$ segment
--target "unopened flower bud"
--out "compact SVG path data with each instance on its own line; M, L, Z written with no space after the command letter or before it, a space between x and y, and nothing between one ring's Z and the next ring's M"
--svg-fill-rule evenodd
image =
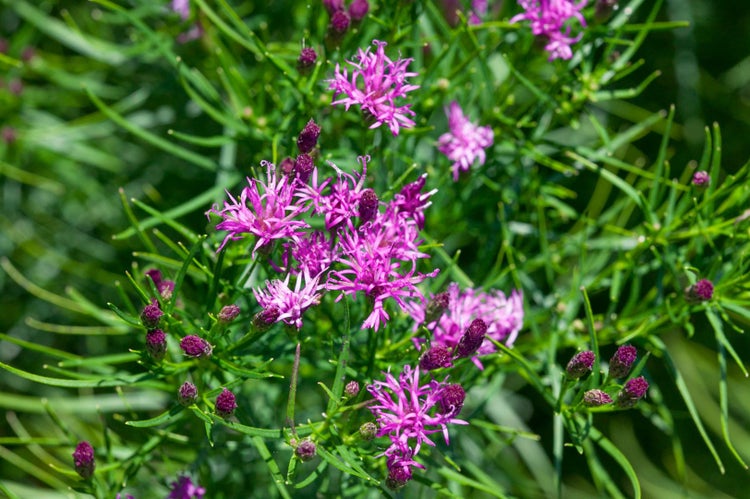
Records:
M314 65L317 59L317 54L314 49L309 47L304 47L301 51L297 61L298 65L298 69L302 72L302 71L306 71Z
M157 301L153 300L150 304L145 306L141 314L141 321L144 327L148 329L154 329L158 326L163 313L161 310Z
M713 295L714 287L711 281L707 279L701 279L686 289L685 292L686 299L691 302L696 303L710 300Z
M609 376L612 378L622 378L628 375L632 365L635 361L637 357L637 349L630 345L624 345L619 347L613 356L610 360L609 371Z
M322 0L323 5L330 14L332 14L337 11L344 9L344 4L343 0Z
M442 292L435 295L427 305L426 309L424 322L427 324L437 321L448 307L450 303L450 296L448 292Z
M77 445L75 450L72 455L76 472L84 479L90 479L94 472L95 467L94 450L88 441L82 441Z
M645 378L641 376L628 380L621 391L619 392L617 400L617 406L624 408L629 408L634 406L640 399L644 397L648 389L649 385Z
M393 490L398 490L407 484L412 478L412 471L409 465L396 464L389 467L389 473L386 482L387 487Z
M197 401L198 396L198 392L196 386L192 383L186 380L179 389L178 394L178 400L180 404L187 407L191 405Z
M357 396L360 390L360 386L358 382L353 380L346 384L345 389L344 387L344 392L347 397L353 397Z
M434 344L421 356L419 363L420 368L426 371L434 370L440 368L452 366L452 353L449 348L441 344Z
M348 29L350 25L350 17L348 13L342 10L338 10L331 15L331 20L330 27L333 32L337 35L341 35L345 33Z
M591 372L595 361L595 354L591 351L586 350L578 353L571 359L567 365L566 370L567 377L571 379L578 379Z
M297 139L297 145L300 152L304 154L310 153L316 147L321 130L319 126L315 123L313 119L310 119L309 121L300 133Z
M607 20L612 14L617 6L618 0L596 0L595 7L594 17L597 22L603 22Z
M146 349L151 358L155 361L160 361L164 356L167 350L166 335L161 329L155 329L147 332L146 339Z
M460 384L448 384L445 387L439 402L442 414L450 414L454 416L460 413L465 400L465 391Z
M707 187L710 183L710 177L707 171L700 170L695 172L692 178L692 184L697 187Z
M377 195L373 189L369 188L362 191L359 203L359 217L361 222L364 223L374 219L378 211L378 205L379 201Z
M222 307L220 311L217 316L218 321L224 324L229 324L238 316L240 312L240 308L236 305L233 304Z
M212 351L212 347L206 340L196 335L189 335L181 338L180 346L185 354L190 357L207 357L211 355Z
M374 439L377 435L378 429L376 424L372 422L367 422L362 424L359 429L359 433L363 440L368 441Z
M297 156L294 167L297 177L302 183L307 183L310 176L314 169L314 163L312 157L308 154L304 153Z
M484 341L487 328L486 323L481 319L475 319L468 327L463 335L460 339L458 344L455 349L454 355L459 358L468 357L477 351Z
M216 414L225 418L233 414L234 410L237 408L236 397L232 392L225 388L223 388L221 393L217 397L215 405Z
M366 0L353 0L348 9L351 19L355 21L359 21L363 19L367 14L369 10L369 2Z
M592 389L585 392L583 396L583 402L585 406L592 407L596 407L608 404L612 402L612 398L605 392L599 389Z
M278 319L280 312L277 307L272 306L268 308L263 310L255 315L252 322L254 327L261 332L267 331Z
M316 445L312 440L306 439L300 442L295 449L295 454L297 458L304 462L309 461L316 455Z

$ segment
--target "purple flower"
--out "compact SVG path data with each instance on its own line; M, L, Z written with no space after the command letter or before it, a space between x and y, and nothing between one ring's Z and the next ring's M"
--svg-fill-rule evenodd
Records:
M701 279L694 284L688 287L685 291L686 298L688 301L696 303L710 300L713 296L714 288L713 283L707 279Z
M612 398L605 392L599 389L592 389L585 392L583 396L583 404L589 407L597 407L608 404L612 402Z
M457 181L461 172L466 172L478 160L480 166L484 164L486 159L485 149L493 144L494 134L491 127L474 125L464 114L459 104L454 100L446 111L450 131L442 135L438 141L438 150L449 158L453 163L453 180Z
M157 327L163 314L159 306L159 302L153 299L150 304L145 306L140 316L143 326L148 329L153 329Z
M692 178L692 182L694 186L701 187L705 187L709 185L710 181L710 177L707 171L700 170L695 172Z
M252 323L255 328L260 332L266 331L277 321L280 314L278 308L271 306L271 307L264 309L258 313L253 317Z
M312 441L308 439L304 439L299 443L295 449L295 454L302 462L309 461L315 457L316 453L316 444Z
M164 356L167 350L166 335L161 329L155 329L147 332L146 339L146 350L154 361L160 361Z
M181 386L178 391L178 400L181 405L185 406L189 406L196 402L198 397L198 393L197 388L194 384L186 380Z
M315 123L313 119L310 119L309 121L300 133L297 139L297 145L300 153L306 154L311 152L315 148L321 131L320 127Z
M379 201L377 195L373 189L368 188L361 192L359 204L359 217L361 222L364 223L373 220L378 212Z
M465 391L460 384L447 384L445 387L442 397L439 401L441 410L444 414L448 414L457 415L461 410L463 406L465 398Z
M582 26L586 26L585 20L580 11L585 7L587 0L580 0L577 4L570 0L518 0L519 4L524 8L525 12L517 15L510 19L511 24L525 19L530 22L532 31L535 36L543 37L547 43L545 49L550 53L549 60L553 60L557 58L569 59L573 56L570 46L581 38L581 34L575 37L570 37L571 27L569 21L573 18L577 19Z
M415 329L424 322L426 328L432 332L432 344L441 344L454 350L467 328L475 318L481 318L487 325L486 338L472 360L481 370L483 368L478 356L494 353L497 348L488 338L512 346L523 324L524 311L522 293L515 289L508 298L500 290L492 290L488 292L478 291L471 288L461 291L456 283L451 283L442 299L449 303L437 320L426 321L426 304L412 301L407 304L407 311L415 320ZM416 343L424 342L416 339Z
M240 308L234 304L223 306L219 312L217 316L217 320L223 324L228 324L232 322L240 313Z
M348 29L350 25L351 21L349 14L343 10L337 10L331 14L331 19L330 28L333 32L334 36L340 36L344 34Z
M94 451L92 445L87 441L81 441L76 447L72 455L76 472L84 479L89 479L93 475L95 467Z
M390 372L385 373L385 381L375 381L367 387L375 402L368 407L379 425L378 436L389 436L392 445L383 453L387 456L389 475L393 475L404 483L410 479L412 466L422 467L414 458L424 443L430 446L436 445L430 439L430 434L442 432L447 445L449 441L447 424L467 424L466 422L455 418L457 401L456 394L451 392L447 383L432 380L421 386L419 379L420 370L406 365L397 380ZM453 403L454 410L446 412L440 403L447 397L456 399Z
M487 324L481 319L474 319L469 325L464 333L459 340L454 351L454 355L459 358L467 357L475 353L484 342L487 330Z
M172 0L171 7L172 11L173 11L179 15L183 21L187 21L190 16L190 11L189 0Z
M231 202L224 201L224 209L219 209L217 205L207 212L207 216L212 213L225 219L215 227L220 230L229 232L220 246L219 251L225 246L228 241L241 239L243 234L249 233L255 236L257 240L253 250L253 258L258 249L269 244L278 239L295 238L302 235L302 229L307 228L309 224L296 218L308 209L305 205L295 200L295 182L289 177L283 174L279 179L274 165L263 160L260 164L267 169L267 182L248 178L249 186L243 188L239 202L227 192Z
M299 70L306 70L312 67L315 63L317 59L317 53L313 48L309 47L304 47L301 51L297 61Z
M323 5L330 14L332 14L337 11L344 9L344 0L322 0Z
M403 187L400 192L395 195L391 203L398 212L406 215L415 221L419 229L423 229L425 222L424 211L433 203L428 199L437 192L437 188L425 193L421 192L426 182L427 174L425 173L419 177L416 181L408 184Z
M353 380L347 383L344 389L344 392L347 397L354 397L358 394L360 390L360 386L358 382Z
M256 299L265 310L275 309L279 313L275 321L282 321L299 329L303 326L302 315L309 307L316 305L320 302L320 293L319 276L311 277L306 273L296 275L294 291L288 287L291 274L287 274L285 281L277 280L266 281L266 291L253 289Z
M350 15L351 19L355 21L359 21L363 19L367 14L369 10L369 4L368 0L353 0L349 6L348 10Z
M196 335L187 335L181 339L180 346L186 356L199 358L200 357L207 357L211 355L212 351L212 346L204 339Z
M178 478L178 481L172 483L170 493L167 499L202 499L205 493L205 489L196 484L194 484L188 476L183 475Z
M566 370L567 377L571 379L579 379L592 371L592 368L596 358L595 354L591 351L586 350L579 352L573 356L567 365Z
M329 269L336 258L331 240L327 238L325 233L320 231L314 231L299 239L285 244L286 251L283 256L283 264L284 268L294 275L305 272L313 276L318 275Z
M223 388L221 393L217 397L215 405L215 409L217 414L222 417L227 417L231 415L237 407L236 398L232 392L225 388Z
M486 16L488 11L488 0L472 0L472 8L471 13L468 20L469 24L477 25L482 23L482 17Z
M419 367L426 371L434 370L440 368L452 366L452 353L449 348L441 344L437 344L430 347L421 357L419 363Z
M347 61L354 69L350 77L346 67L342 70L339 64L336 65L334 79L329 80L329 89L334 90L334 99L341 94L346 95L333 101L331 105L344 104L347 111L351 105L359 105L367 115L373 118L374 122L369 128L375 128L387 123L394 136L398 135L400 127L407 128L413 127L415 123L409 116L415 116L409 105L396 106L396 99L405 97L407 93L420 87L406 83L406 79L418 75L414 72L409 72L405 69L413 59L397 59L395 63L385 55L386 42L374 40L373 43L376 47L375 53L371 53L370 46L366 50L358 49L357 62Z
M630 345L621 345L610 360L609 371L609 376L612 378L622 378L627 376L633 363L634 363L637 357L637 349Z
M639 377L628 380L621 391L619 392L617 400L617 406L624 408L629 408L634 406L640 399L644 397L647 392L649 385L643 376L639 376Z

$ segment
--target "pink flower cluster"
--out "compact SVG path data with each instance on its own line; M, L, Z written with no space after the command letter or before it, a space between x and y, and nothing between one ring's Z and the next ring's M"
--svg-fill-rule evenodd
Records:
M392 488L399 488L412 478L412 467L425 468L414 459L423 445L436 446L429 436L435 433L442 433L445 443L449 445L448 424L469 424L456 417L461 410L465 395L463 388L459 385L447 383L447 378L441 382L433 379L424 384L420 384L420 369L405 365L398 379L389 372L385 373L385 381L375 381L366 388L374 398L374 403L369 408L376 420L379 429L376 436L388 436L392 443L382 454L386 456L389 473L387 483Z
M449 158L453 162L453 180L457 181L460 173L467 172L474 163L478 161L481 166L486 161L485 149L493 145L494 135L492 128L488 126L478 126L471 122L464 114L459 104L454 100L446 111L449 125L449 132L442 134L438 141L438 150Z
M359 105L366 115L375 121L369 128L375 128L387 123L394 136L398 135L400 128L412 128L416 123L409 117L415 115L409 104L398 106L395 99L404 98L407 93L419 88L419 86L406 83L406 79L418 74L406 70L412 58L392 60L385 55L386 42L373 40L376 49L373 54L368 46L366 50L359 49L356 57L357 61L347 61L352 68L351 74L337 63L334 78L329 81L329 87L334 93L332 105L343 104L347 110L353 105Z
M408 300L426 301L416 285L439 272L422 273L417 270L418 261L430 256L419 250L419 231L424 223L424 212L434 191L424 193L425 176L406 186L388 203L380 202L374 191L365 187L368 157L360 157L361 172L348 173L329 162L336 174L320 182L317 167L304 180L299 173L282 173L269 163L263 163L267 171L267 182L250 178L239 200L230 195L222 210L216 207L206 213L222 217L216 228L227 232L220 250L230 241L243 239L247 235L254 236L253 257L268 256L272 268L280 274L279 278L267 280L265 288L254 290L255 297L263 308L263 323L282 322L301 329L304 311L318 303L324 292L340 292L337 299L362 292L370 302L371 310L362 327L377 329L390 318L385 305L390 298L404 311ZM320 218L325 230L313 228L315 218ZM280 252L274 253L277 240L281 242Z
M524 8L525 12L517 15L510 19L511 24L525 19L530 22L532 32L535 36L543 37L546 42L545 49L550 53L549 60L559 59L570 59L572 55L571 45L579 41L582 35L571 36L571 27L569 21L574 18L585 28L586 23L581 11L587 5L587 0L580 0L577 4L570 0L518 0L519 4Z
M422 323L432 332L431 345L441 345L450 350L455 350L466 330L475 319L482 319L487 325L486 337L512 346L522 326L524 314L522 293L515 289L508 298L500 290L493 290L488 292L480 291L470 288L461 291L457 283L450 283L447 292L447 305L437 319L428 318L428 308L421 302L412 302L408 304L409 311L416 322L415 327ZM478 356L486 355L496 351L496 347L489 339L485 339L472 359L479 369L483 368ZM423 339L416 339L417 344L424 343Z

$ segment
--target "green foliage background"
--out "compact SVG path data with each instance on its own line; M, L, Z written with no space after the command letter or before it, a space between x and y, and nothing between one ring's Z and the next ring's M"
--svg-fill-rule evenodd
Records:
M626 467L594 441L608 439L631 464L645 496L740 497L747 488L749 391L741 363L750 345L737 329L747 325L747 223L739 219L748 205L747 137L750 125L750 9L739 3L679 0L625 3L636 6L636 23L621 35L644 41L630 61L644 64L601 90L592 85L611 66L604 58L631 45L604 44L571 75L542 56L527 57L534 40L501 21L475 31L445 25L434 1L380 3L366 23L328 51L311 76L299 76L294 67L303 40L323 48L327 19L319 2L197 2L206 33L200 41L173 43L188 27L157 2L1 1L0 34L10 42L7 56L1 57L0 122L17 129L18 141L0 147L1 363L44 376L106 376L144 371L127 349L140 349L143 340L105 307L108 302L122 304L135 295L123 272L138 276L151 265L164 265L176 272L185 256L170 241L190 242L213 229L202 213L264 159L276 162L294 151L294 137L312 115L322 125L321 148L325 157L352 169L356 154L370 154L379 164L371 182L382 193L426 170L441 191L430 210L425 234L444 279L504 289L522 287L526 298L526 323L513 360L509 354L475 381L467 407L473 424L452 433L452 447L428 475L401 494L542 497L557 494L556 465L563 496L635 495ZM77 437L104 439L114 459L125 457L136 443L144 448L138 497L147 497L197 457L175 436L176 455L151 465L148 434L123 422L157 416L169 407L172 388L155 384L139 390L55 387L0 370L0 406L7 411L0 425L0 491L42 494L76 483L66 472ZM637 411L596 414L596 426L578 454L561 428L575 419L556 416L538 385L554 388L562 365L579 348L587 347L594 329L604 358L626 339L652 354L643 365L653 382L648 402ZM381 130L363 134L360 114L330 107L330 95L321 81L332 74L334 64L375 38L385 39L422 69L417 129L396 138ZM473 103L481 123L492 122L498 146L482 173L452 184L447 161L433 149L437 132L446 128L442 107L455 97ZM298 420L316 419L321 410L317 374L332 380L339 340L325 337L302 364ZM281 494L265 467L252 465L239 476L221 468L225 497L239 497L247 483L255 483L259 496ZM288 382L273 380L245 406L263 422L283 413ZM718 286L715 306L691 309L679 301L681 290L695 277L710 276ZM227 461L256 462L264 447L252 436L252 446L223 442ZM269 372L288 377L293 345L281 335L266 346L281 359ZM391 492L358 488L339 476L319 488L329 495L377 495ZM712 187L701 198L684 187L696 164L712 171ZM380 348L393 356L370 365L370 377L390 363L406 363L415 352L387 350L387 341ZM291 450L280 440L267 444L284 472ZM185 301L200 300L202 287L187 279ZM123 354L78 370L80 358ZM506 1L496 18L508 19L517 7ZM7 86L13 79L24 82L18 97ZM354 338L352 350L367 355L366 344ZM204 431L198 420L180 434ZM25 62L24 48L33 47L37 55ZM649 22L665 23L652 31L642 27ZM588 315L582 287L587 288L591 311ZM696 424L705 426L706 438L697 436ZM232 25L231 10L242 20Z

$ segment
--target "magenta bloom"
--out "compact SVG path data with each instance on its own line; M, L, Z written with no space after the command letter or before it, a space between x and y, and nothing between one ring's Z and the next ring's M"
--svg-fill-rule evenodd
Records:
M521 291L515 290L507 297L500 290L480 291L469 288L461 292L457 283L450 283L447 291L431 297L447 304L438 318L424 324L433 333L432 344L441 344L452 350L456 348L470 324L476 319L480 319L487 324L486 337L512 346L523 324L524 313L523 308L523 297ZM415 320L415 329L425 321L428 305L418 302L410 302L407 306L408 312ZM496 351L496 346L486 338L472 359L479 369L483 368L478 356L486 355Z
M690 286L685 290L685 294L688 301L697 303L710 300L713 296L714 288L713 283L707 279L700 279L694 284Z
M347 111L351 105L359 105L365 113L375 121L369 128L375 128L387 123L394 136L398 135L400 127L407 128L413 127L415 123L409 116L415 116L409 105L396 106L396 99L405 97L407 93L420 87L406 83L407 78L418 75L414 72L409 72L405 69L413 59L397 59L395 63L385 55L386 42L374 40L373 44L377 46L374 54L369 46L366 50L359 49L356 56L357 62L347 61L353 68L351 78L347 69L336 65L334 79L329 80L329 89L334 90L334 99L341 94L345 95L333 101L331 105L344 104Z
M225 219L215 227L219 230L224 230L228 233L218 250L220 251L228 241L242 239L242 234L251 234L256 236L256 243L253 249L253 258L258 249L269 244L278 239L295 238L302 235L302 230L308 227L308 223L296 218L308 208L295 198L295 182L286 175L278 177L274 165L262 160L261 165L267 168L267 182L248 178L249 186L243 188L239 202L227 192L232 203L225 201L223 210L215 206L205 214L213 213Z
M572 357L566 367L566 373L569 379L579 379L592 371L593 365L596 359L595 354L591 351L587 350L579 352Z
M223 417L227 417L233 414L234 410L238 407L236 401L236 397L230 390L223 388L221 393L217 397L215 405L216 412L219 416Z
M320 293L319 276L311 278L308 273L297 274L294 290L289 288L290 274L287 275L284 281L278 280L266 281L266 291L253 289L256 299L265 310L275 309L279 314L275 321L282 321L299 329L303 325L302 315L307 309L319 303L321 297Z
M72 455L76 472L84 479L89 479L93 475L95 467L94 451L93 448L88 441L81 441L76 447Z
M423 193L422 189L425 185L427 173L421 175L417 181L408 184L403 187L400 192L395 195L391 203L398 212L406 215L415 221L419 229L424 229L425 221L424 211L433 203L428 199L438 191L436 189Z
M622 390L618 393L618 397L616 402L619 407L628 408L635 406L637 402L645 396L649 387L648 383L643 376L630 379L626 382Z
M211 356L212 352L212 346L204 339L196 335L187 335L181 339L180 346L186 356L198 358Z
M439 382L433 379L424 385L420 385L419 377L420 371L418 367L413 369L407 364L397 380L390 372L385 373L385 381L375 381L367 387L375 402L369 407L379 426L378 436L388 436L393 444L384 453L388 458L388 467L391 473L397 472L398 476L406 476L402 468L423 467L412 459L424 444L435 446L430 437L432 433L442 432L447 445L449 441L447 424L467 424L465 421L455 418L461 407L463 400L459 403L455 388L445 382Z
M189 0L172 0L171 5L171 9L181 17L183 21L187 21L190 16L190 11Z
M530 21L532 32L535 36L544 37L546 42L545 49L550 53L549 60L559 59L570 59L572 55L571 45L579 41L582 35L571 37L571 28L569 21L573 18L577 19L583 27L587 26L581 11L586 5L587 0L580 0L577 4L570 0L518 0L519 4L524 8L525 12L517 15L509 20L513 23L523 20Z
M609 376L613 378L621 378L627 376L630 371L632 365L635 361L637 357L637 349L631 345L622 345L617 350L610 360L609 371Z
M488 9L488 0L472 0L472 9L469 18L468 22L473 25L477 25L482 23L482 18L487 15Z
M703 170L700 170L695 172L692 178L692 182L694 186L701 187L705 187L709 185L710 181L709 173Z
M464 114L459 104L454 100L446 111L448 118L450 131L442 135L438 141L438 150L449 158L453 163L453 177L456 182L460 173L468 171L477 160L480 166L484 164L486 159L485 149L493 144L494 134L491 127L474 125Z
M167 499L202 499L206 491L204 488L194 484L188 476L183 475L178 478L177 482L173 482L171 486L171 491Z

